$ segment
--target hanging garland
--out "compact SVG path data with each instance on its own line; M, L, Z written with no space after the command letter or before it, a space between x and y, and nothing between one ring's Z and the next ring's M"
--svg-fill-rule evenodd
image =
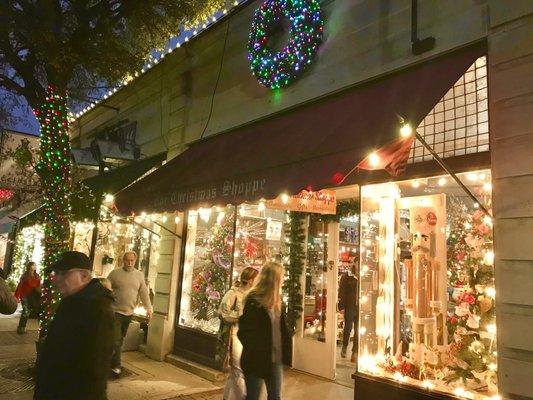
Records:
M288 240L288 258L285 258L286 279L283 288L284 296L287 300L287 324L292 335L296 332L296 325L303 309L302 304L301 276L304 270L305 256L305 232L303 223L306 217L306 213L296 212L290 212L290 222L287 230Z
M337 203L336 210L336 214L309 214L312 221L320 221L325 223L334 222L339 222L341 218L344 218L352 216L359 215L360 211L360 204L359 200L355 199L349 199L351 200L340 201Z
M323 28L320 5L318 0L266 0L255 12L250 33L248 47L248 57L251 63L252 72L262 85L272 89L277 89L287 86L297 78L312 61L322 40ZM272 33L279 29L283 18L287 18L290 22L290 36L288 42L280 52L274 52L268 45L268 41Z

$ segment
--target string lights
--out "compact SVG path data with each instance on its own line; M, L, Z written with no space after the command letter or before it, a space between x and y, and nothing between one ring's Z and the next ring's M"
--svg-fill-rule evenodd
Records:
M47 89L47 95L44 102L34 112L41 126L40 145L40 161L35 168L41 179L43 191L44 226L45 238L45 252L43 262L44 269L51 266L58 258L61 253L69 249L71 202L72 179L71 175L70 148L68 129L69 126L65 94L58 94L50 84ZM52 285L49 273L44 272L42 289L40 323L40 338L44 338L60 298L59 294Z
M70 118L79 118L116 93L121 89L132 83L132 82L146 73L152 68L156 66L160 61L180 47L191 39L196 38L205 30L213 26L220 20L213 16L213 17L197 24L196 26L191 28L192 37L190 39L187 35L181 43L178 39L173 47L169 46L167 50L163 51L159 54L154 56L151 63L147 63L140 71L135 71L134 73L126 75L122 81L118 83L118 86L111 89L103 95L102 99L91 104L83 109L79 112L74 114L73 113L69 114ZM241 1L235 0L232 7L227 7L220 10L223 15L227 15L232 9L249 0L243 0Z
M320 4L318 0L266 0L255 12L250 33L248 47L248 55L253 73L262 85L272 89L278 89L289 85L310 65L322 41L323 29L324 24L321 15ZM280 29L280 24L284 18L288 19L290 24L290 36L287 44L278 52L273 51L268 45L268 41L273 33Z

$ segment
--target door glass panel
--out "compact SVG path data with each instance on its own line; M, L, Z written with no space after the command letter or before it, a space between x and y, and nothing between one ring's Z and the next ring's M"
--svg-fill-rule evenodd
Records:
M327 237L328 239L327 224L321 221L311 221L308 232L306 277L305 282L304 326L304 337L321 341L325 341L325 334L327 291L327 273L328 267L327 262L328 258Z

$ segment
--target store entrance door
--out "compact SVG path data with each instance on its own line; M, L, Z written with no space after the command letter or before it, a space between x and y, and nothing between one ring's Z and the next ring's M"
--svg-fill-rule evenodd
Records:
M293 368L329 379L335 379L336 348L336 316L337 294L338 248L338 223L326 223L309 217L307 233L307 257L301 284L303 296L303 311L295 337L294 343Z

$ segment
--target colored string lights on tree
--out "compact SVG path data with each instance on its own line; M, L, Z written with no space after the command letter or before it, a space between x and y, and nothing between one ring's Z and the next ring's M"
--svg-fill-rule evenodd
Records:
M68 116L66 102L66 95L57 93L51 85L48 85L46 100L34 112L39 122L41 131L40 142L40 159L36 169L42 182L43 194L45 245L45 252L43 262L44 269L51 266L58 258L61 253L69 249L71 202L72 179L71 175L70 146L68 130ZM43 274L43 280L41 304L42 308L40 318L40 339L44 338L61 296L54 288L52 284L50 274L45 270Z
M272 89L278 89L289 85L310 65L322 41L323 27L320 4L318 0L267 0L256 10L249 37L248 55L253 73L262 85ZM280 30L284 18L289 19L290 29L290 36L286 45L278 52L274 51L269 47L268 42L272 34Z
M12 198L14 194L12 190L0 188L0 204L11 199Z

